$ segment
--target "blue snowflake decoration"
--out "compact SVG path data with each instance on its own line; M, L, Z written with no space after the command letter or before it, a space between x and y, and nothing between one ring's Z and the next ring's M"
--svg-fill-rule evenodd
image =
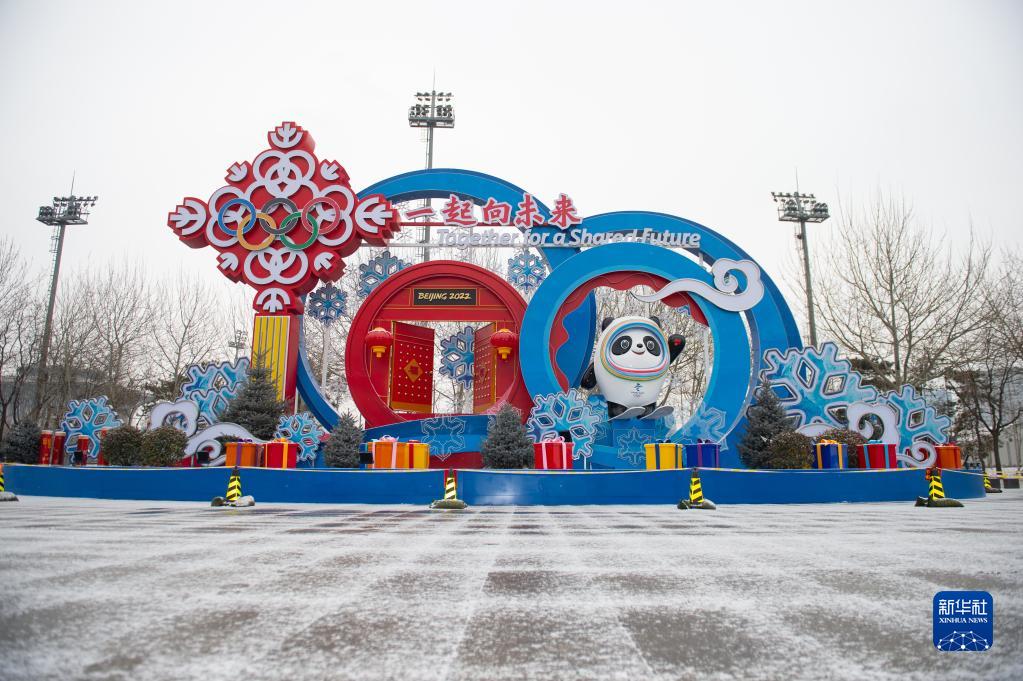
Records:
M321 286L308 297L306 304L306 311L314 318L325 326L329 326L346 313L347 295L333 283Z
M422 441L430 446L430 455L435 456L441 461L445 460L453 454L465 451L466 443L464 436L466 424L462 418L444 415L439 417L424 419L420 421L423 433Z
M617 451L617 458L628 463L633 467L638 467L642 464L645 464L645 444L649 442L649 432L634 427L618 433L615 443Z
M935 444L947 442L947 432L951 425L951 420L948 416L938 415L935 409L927 404L912 386L904 385L898 393L893 391L886 394L885 398L895 409L899 416L898 427L898 440L900 448L905 449L915 442L925 440Z
M516 287L528 293L537 288L547 275L547 270L544 260L540 255L527 251L523 251L508 259L508 280Z
M681 441L685 443L695 443L699 441L708 441L720 444L722 452L727 449L726 413L716 408L702 404L685 427L685 431Z
M837 359L838 348L833 342L822 343L819 351L811 347L801 349L791 348L783 355L775 348L764 353L764 367L760 373L760 380L770 381L784 408L793 418L793 426L799 429L812 425L822 425L830 427L841 427L845 425L836 412L855 402L870 402L879 398L878 391L871 386L863 385L861 374L852 370L850 361Z
M453 334L449 337L441 340L441 360L439 372L455 381L467 386L473 381L474 350L474 330L467 326L462 330Z
M192 365L186 369L186 380L180 391L180 399L186 399L195 403L199 409L199 419L210 425L217 423L230 401L236 397L241 387L246 382L251 360L244 357L232 362L224 361Z
M78 451L78 436L86 436L90 443L88 454L89 460L96 460L100 447L100 431L120 427L123 423L109 404L109 398L105 395L97 397L80 400L71 400L60 424L60 429L66 433L65 452L70 454Z
M531 436L536 442L568 432L574 445L573 459L588 459L593 453L592 449L598 425L601 419L600 415L580 392L574 388L565 393L556 393L535 396L533 405L526 423L527 428Z
M279 421L274 435L275 439L283 438L297 445L298 451L296 458L298 462L314 462L322 437L327 434L310 412L301 412L297 414L282 416Z
M384 251L364 264L359 264L359 295L364 298L377 286L388 277L410 265L411 264L392 255L388 249Z

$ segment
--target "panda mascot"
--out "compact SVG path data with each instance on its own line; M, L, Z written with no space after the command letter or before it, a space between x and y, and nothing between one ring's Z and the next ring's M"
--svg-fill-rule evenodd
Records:
M602 331L597 341L594 360L583 375L581 387L590 390L597 386L606 399L610 419L644 418L655 419L670 415L673 410L671 406L655 407L670 365L681 353L685 345L685 337L677 334L666 337L660 326L660 320L656 317L627 316L618 318L606 318L602 324Z

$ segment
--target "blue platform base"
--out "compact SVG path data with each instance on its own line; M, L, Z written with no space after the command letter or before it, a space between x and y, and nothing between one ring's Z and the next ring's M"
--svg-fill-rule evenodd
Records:
M458 470L458 496L471 505L674 504L688 494L691 469L656 471L516 471ZM807 503L909 501L926 494L928 486L923 469L901 469L890 471L761 471L726 469L699 469L704 495L718 504ZM63 467L8 465L4 468L8 490L23 495L204 502L225 493L229 471L224 468L165 468ZM401 504L426 504L443 496L444 470L397 471L334 469L279 470L259 468L241 468L242 494L253 495L258 502ZM947 496L958 499L984 498L983 475L961 471L943 471L942 481Z

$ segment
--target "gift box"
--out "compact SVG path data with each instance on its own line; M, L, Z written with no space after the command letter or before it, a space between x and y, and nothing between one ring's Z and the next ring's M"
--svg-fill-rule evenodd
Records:
M424 469L429 468L430 452L429 444L421 442L417 440L411 440L407 443L408 451L408 458L409 468L418 469Z
M857 447L857 467L865 469L892 469L897 468L897 462L896 458L897 448L896 444L887 444L877 441L872 441Z
M298 445L289 441L282 439L266 442L263 448L264 458L264 467L271 468L295 468L297 464L297 455Z
M563 435L553 439L546 440L533 444L534 452L534 468L540 470L558 470L573 469L572 461L573 443L565 441Z
M55 431L53 435L53 447L51 452L50 465L63 465L65 457L66 433L63 431Z
M91 441L89 437L85 435L77 435L77 463L82 466L87 465L89 458L91 447Z
M385 436L370 443L370 448L373 458L373 469L382 469L409 468L409 450L408 443L401 443L395 437Z
M686 467L715 468L719 468L720 452L720 447L717 443L703 442L684 445L684 462Z
M39 445L38 460L38 465L51 465L53 453L53 431L42 431Z
M844 448L842 444L832 440L822 440L815 445L815 464L817 469L844 469Z
M258 467L261 463L261 448L257 443L251 442L228 442L225 446L225 467L232 467L239 466L244 467Z
M644 445L646 460L646 468L649 470L664 469L676 469L682 467L682 446L676 443L665 442L663 443L648 443Z
M943 469L962 469L962 461L961 448L955 444L936 445L937 456L935 465Z

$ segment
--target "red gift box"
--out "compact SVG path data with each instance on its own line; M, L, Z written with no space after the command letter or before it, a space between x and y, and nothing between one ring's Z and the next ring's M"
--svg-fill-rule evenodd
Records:
M264 453L265 467L270 468L295 468L297 463L297 452L298 446L294 443L284 440L277 440L268 442L264 446Z
M44 430L41 435L39 449L38 465L51 465L51 462L54 449L53 444L54 436L53 432Z
M535 469L541 470L572 469L572 457L573 443L565 441L563 437L554 438L534 444Z
M952 444L946 444L944 445L938 445L935 447L937 455L935 465L941 469L962 469L961 450L959 446Z
M869 443L857 446L857 467L865 469L892 469L897 468L897 462L896 458L897 448L896 444L888 444L877 442L867 442Z

